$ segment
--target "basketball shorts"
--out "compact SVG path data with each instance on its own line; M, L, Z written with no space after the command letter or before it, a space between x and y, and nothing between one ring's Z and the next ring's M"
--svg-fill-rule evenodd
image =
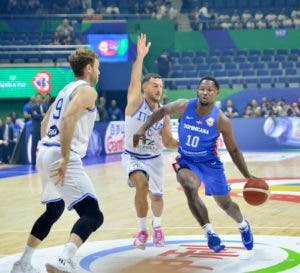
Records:
M188 168L200 179L198 180L203 182L205 186L205 195L227 195L231 190L230 186L227 182L224 169L223 163L219 160L214 160L203 162L194 162L180 157L176 160L179 165L179 168Z
M164 173L164 168L163 159L161 155L155 158L151 159L139 159L127 153L122 153L122 164L129 177L132 172L137 171L142 171L146 173L148 179L149 191L154 195L163 195ZM128 176L128 184L131 188L135 186Z
M42 203L46 204L52 202L62 199L70 211L73 207L73 206L88 196L97 199L94 187L90 179L84 169L80 156L73 152L71 152L69 161L67 167L63 186L57 184L58 177L51 177L52 173L51 172L57 168L61 156L60 147L52 146L51 147L40 145L37 156L37 168L41 176L42 190Z

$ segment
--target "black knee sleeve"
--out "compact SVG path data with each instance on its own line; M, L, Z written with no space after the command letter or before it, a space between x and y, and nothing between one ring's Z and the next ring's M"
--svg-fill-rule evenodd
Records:
M80 217L76 223L74 225L71 231L71 233L75 233L77 235L81 238L83 242L89 237L92 232L97 230L102 224L104 220L104 217L102 213L99 208L98 202L93 198L89 197L88 197L83 200L74 206L74 208Z
M31 231L31 234L40 240L42 240L48 235L53 224L59 219L63 212L65 207L64 201L62 200L58 200L60 201L48 203L46 206L46 210L36 221Z

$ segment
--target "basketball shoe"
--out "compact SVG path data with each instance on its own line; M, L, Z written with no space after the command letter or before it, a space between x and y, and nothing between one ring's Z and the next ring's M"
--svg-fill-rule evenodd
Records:
M165 244L165 239L163 231L161 227L153 227L153 243L155 247L163 247Z
M59 259L53 262L47 263L45 264L47 272L50 273L71 273L75 272L76 266L74 262L70 259L67 260L60 258Z
M225 245L221 245L221 240L219 236L215 233L209 232L207 232L208 246L211 249L215 252L219 252L225 248Z
M146 230L142 230L138 232L133 243L133 246L140 249L144 250L145 249L148 237L148 234Z
M241 229L239 229L241 234L242 240L242 241L244 245L247 250L251 250L253 247L254 242L253 237L253 236L249 222L246 219L247 225L245 228Z
M29 263L21 263L20 261L16 261L13 266L10 273L40 273L40 271L36 269Z

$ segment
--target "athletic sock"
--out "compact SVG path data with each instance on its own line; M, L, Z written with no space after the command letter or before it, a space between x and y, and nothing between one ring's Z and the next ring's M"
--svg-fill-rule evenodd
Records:
M213 233L214 233L214 230L211 224L209 223L207 224L206 224L203 226L202 227L204 230L206 235L208 232Z
M243 218L242 222L238 223L238 227L239 229L243 229L247 227L248 224L247 223L244 217Z
M31 247L27 245L26 245L23 253L20 259L20 262L23 263L29 263L30 265L32 257L32 256L35 250L36 249Z
M153 228L160 227L161 225L161 217L159 217L153 216L153 219L152 224Z
M146 221L147 221L147 217L143 217L143 218L138 217L138 223L139 231L143 230L147 230Z
M68 242L64 247L63 252L62 250L61 258L66 260L70 259L74 257L76 252L78 248L73 242Z

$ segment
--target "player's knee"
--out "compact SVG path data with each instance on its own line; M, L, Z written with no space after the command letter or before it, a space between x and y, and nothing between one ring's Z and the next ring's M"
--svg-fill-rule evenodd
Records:
M45 214L46 216L49 220L50 221L54 223L55 222L59 219L63 212L65 207L65 204L63 200L60 200L56 202L52 202L48 204L47 205L47 206Z
M185 192L193 192L198 190L198 186L196 186L196 184L192 181L189 179L183 179L179 180Z
M230 200L225 200L227 201L219 202L218 204L224 211L228 210L232 205L232 201Z
M93 231L95 231L102 225L104 221L104 217L103 213L99 210L99 212L95 214L93 218L94 224Z
M37 238L42 241L46 238L49 233L52 226L60 217L64 210L65 205L63 200L61 200L56 202L52 202L48 204L47 205L46 211L37 219L32 228L31 233L31 234Z

